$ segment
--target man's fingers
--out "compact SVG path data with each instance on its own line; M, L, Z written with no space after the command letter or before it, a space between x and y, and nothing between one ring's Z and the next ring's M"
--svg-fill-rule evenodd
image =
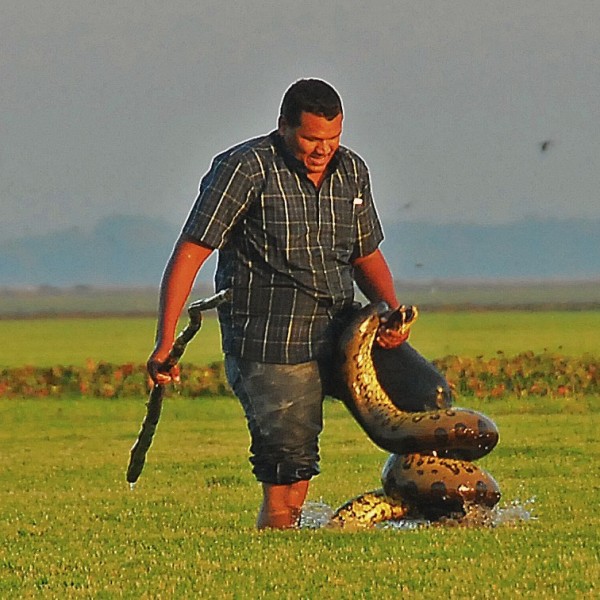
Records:
M406 341L409 337L409 331L403 332L381 326L378 331L376 341L381 348L388 349L397 347Z
M180 369L177 364L168 371L162 370L164 366L162 362L155 360L149 360L147 364L147 369L149 376L149 381L151 385L157 384L161 385L165 385L171 382L178 383L180 382Z

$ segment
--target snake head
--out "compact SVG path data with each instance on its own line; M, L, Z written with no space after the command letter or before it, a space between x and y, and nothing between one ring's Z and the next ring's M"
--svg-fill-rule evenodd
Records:
M416 320L418 316L418 310L416 306L410 305L402 305L394 310L390 310L387 304L382 303L377 307L382 309L378 311L381 326L382 325L387 329L399 331L401 333L407 333L410 328Z
M410 328L416 319L418 314L416 307L412 306L403 305L392 311L388 309L378 313L376 342L381 348L388 349L395 348L408 340L410 333Z

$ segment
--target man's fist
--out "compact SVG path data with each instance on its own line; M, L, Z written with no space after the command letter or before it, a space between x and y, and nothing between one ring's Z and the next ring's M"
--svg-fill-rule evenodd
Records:
M149 385L165 385L171 382L178 383L180 382L180 369L178 363L169 369L166 369L165 362L168 358L168 354L163 357L164 352L162 353L159 351L155 350L150 356L146 364L147 371L149 376Z

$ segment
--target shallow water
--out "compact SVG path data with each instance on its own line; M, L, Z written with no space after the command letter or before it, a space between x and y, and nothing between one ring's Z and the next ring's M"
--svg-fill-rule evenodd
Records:
M535 519L533 512L533 506L535 502L535 497L524 501L516 499L507 504L500 504L491 509L476 505L468 507L466 516L454 518L445 518L435 522L431 522L423 519L404 519L397 521L389 521L377 524L373 527L380 529L411 530L423 527L433 526L460 527L485 527L492 528L511 525ZM335 510L325 503L309 501L304 505L301 516L300 529L317 529L327 526Z
M322 502L308 501L303 505L299 527L302 529L318 529L327 525L334 513L334 510L328 505Z

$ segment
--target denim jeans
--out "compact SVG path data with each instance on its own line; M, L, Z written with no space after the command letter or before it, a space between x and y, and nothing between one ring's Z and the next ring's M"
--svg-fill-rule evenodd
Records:
M225 368L228 381L243 407L251 437L250 458L256 478L261 482L277 484L288 484L311 478L319 473L319 454L318 439L323 427L323 389L318 363L314 361L292 365L262 363L226 355Z

